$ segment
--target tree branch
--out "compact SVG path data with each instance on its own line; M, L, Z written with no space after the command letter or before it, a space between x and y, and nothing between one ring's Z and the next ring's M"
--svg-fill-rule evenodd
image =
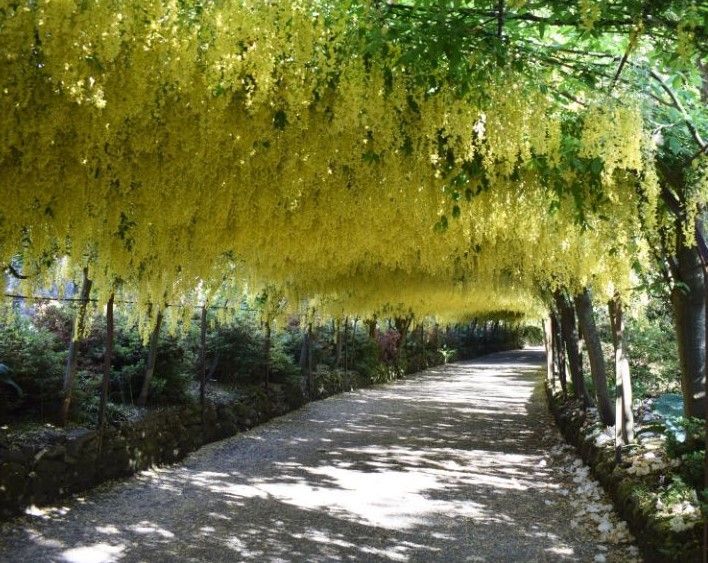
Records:
M675 93L666 83L660 75L655 70L649 70L649 73L652 78L659 83L660 87L666 92L672 101L672 105L682 114L685 123L691 135L700 148L699 152L706 152L708 148L699 133L693 122Z
M13 277L17 279L24 280L29 279L29 276L23 275L16 270L12 264L8 264L6 267L6 271Z

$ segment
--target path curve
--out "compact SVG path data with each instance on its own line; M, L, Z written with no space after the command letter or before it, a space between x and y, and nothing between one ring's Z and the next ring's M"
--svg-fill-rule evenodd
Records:
M508 561L625 560L628 546L599 546L593 531L570 525L575 509L566 494L573 484L565 466L548 455L549 447L559 448L539 387L542 351L530 348L437 368L393 384L347 393L316 402L240 435L202 448L177 465L144 472L126 481L106 484L78 499L0 526L0 561L239 561Z

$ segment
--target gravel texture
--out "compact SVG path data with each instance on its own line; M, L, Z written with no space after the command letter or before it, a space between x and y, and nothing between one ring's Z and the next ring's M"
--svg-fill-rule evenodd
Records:
M393 384L347 393L316 402L240 435L202 448L178 465L145 471L126 481L106 484L61 506L30 510L28 515L0 526L0 561L150 561L633 561L636 550L623 533L606 536L608 524L614 531L624 529L562 442L552 425L540 386L543 351L529 349L499 354L433 369ZM591 490L593 501L606 511L601 522L577 515Z

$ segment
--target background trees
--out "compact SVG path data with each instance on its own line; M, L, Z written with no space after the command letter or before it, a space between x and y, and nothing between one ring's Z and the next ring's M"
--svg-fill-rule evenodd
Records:
M155 332L157 304L181 305L197 292L211 293L229 280L256 295L274 286L294 313L303 299L323 299L322 314L341 319L438 315L451 320L501 311L541 317L550 307L545 291L561 291L570 301L580 295L585 341L592 342L594 391L608 422L612 418L584 292L591 289L599 302L627 297L634 284L633 271L659 270L672 297L687 414L703 415L705 368L705 261L701 218L708 195L705 147L705 15L699 5L683 1L652 3L610 1L594 4L393 2L379 3L312 0L277 5L248 2L170 4L157 0L136 6L129 3L58 4L54 2L6 3L0 13L0 39L6 56L0 63L0 186L9 205L0 209L0 260L19 275L25 294L74 277L88 267L97 305L101 310L119 283L126 300L131 301L144 338ZM583 394L577 369L571 369L578 393Z

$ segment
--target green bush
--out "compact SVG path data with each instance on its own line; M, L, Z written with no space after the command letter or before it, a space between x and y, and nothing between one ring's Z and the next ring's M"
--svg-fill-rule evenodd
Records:
M679 468L679 473L683 480L698 491L702 489L704 485L705 457L705 449L701 449L681 455L681 464Z
M662 393L680 391L680 369L678 359L676 338L671 311L665 300L655 298L650 300L644 310L630 316L627 320L627 329L628 351L634 393L638 396L656 395Z
M261 382L262 378L264 361L264 343L263 336L254 321L247 318L239 318L233 325L221 326L209 332L207 339L207 353L212 362L216 361L212 377L218 381L227 384L234 384L238 383L242 385Z
M704 448L705 444L704 428L705 423L702 419L696 418L682 418L672 421L675 428L666 432L666 450L668 455L673 458L679 458L685 454L689 454Z
M11 379L22 391L21 398L11 384L0 383L0 417L6 419L11 416L34 416L44 420L51 419L56 411L63 381L64 366L66 359L66 350L56 336L47 330L34 328L27 318L18 316L0 325L0 362L6 365Z

